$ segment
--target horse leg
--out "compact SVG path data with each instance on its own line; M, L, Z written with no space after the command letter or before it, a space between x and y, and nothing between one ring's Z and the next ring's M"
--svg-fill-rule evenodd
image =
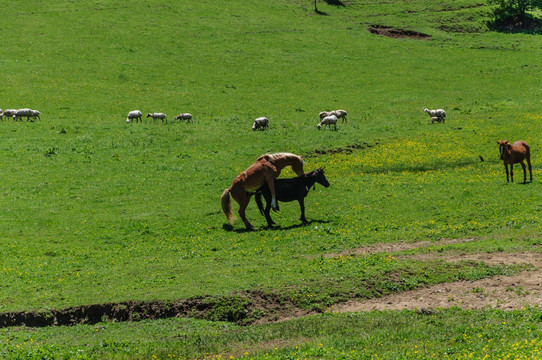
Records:
M268 226L269 227L273 227L274 223L270 216L270 199L262 194L261 192L257 192L256 195L255 199L257 203L259 209L261 213L266 219ZM265 209L264 207L261 198L263 197L261 196L265 196L266 204Z
M267 177L266 175L266 181L268 185L271 195L271 207L272 207L274 211L278 211L279 209L278 203L276 199L275 185L274 184L275 177L273 176L268 175Z
M245 211L248 205L250 198L246 192L242 191L234 194L230 192L230 193L238 203L240 207L239 208L238 213L240 217L244 223L247 230L252 230L254 229L252 225L248 220L245 215Z
M527 162L530 175L530 179L531 183L533 181L532 174L532 168L531 164L530 159L529 157L526 158Z
M274 227L272 226L276 224L275 223L270 216L270 212L271 208L270 201L269 199L266 199L266 206L264 212L265 217L268 224L268 227Z
M298 199L298 200L300 207L301 211L301 215L300 220L301 220L303 224L308 224L308 222L305 216L304 198L303 198Z
M504 164L506 172L507 182L509 182L509 175L508 164L506 163Z
M510 166L510 174L511 182L515 181L513 179L513 163L511 163Z
M253 230L254 228L252 224L250 223L246 217L245 212L246 208L248 204L248 200L246 203L240 204L240 208L238 212L240 217L243 221L247 230Z
M519 164L521 164L523 170L524 178L524 182L522 183L526 184L526 166L524 162L523 161Z

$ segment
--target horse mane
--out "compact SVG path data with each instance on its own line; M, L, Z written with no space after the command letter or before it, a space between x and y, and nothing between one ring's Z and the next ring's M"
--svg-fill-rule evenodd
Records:
M313 176L320 171L323 171L323 169L321 166L320 168L307 172L303 174L290 179L290 180L297 179L305 179L310 177Z
M312 176L319 172L323 172L323 168L321 167L319 168L318 168L314 170L308 172L298 177L307 177Z
M265 160L272 161L281 158L294 159L298 160L303 165L305 164L303 159L298 155L291 153L283 152L279 152L281 153L277 153L269 154L267 153L260 156L257 160L258 161L262 159L267 159Z

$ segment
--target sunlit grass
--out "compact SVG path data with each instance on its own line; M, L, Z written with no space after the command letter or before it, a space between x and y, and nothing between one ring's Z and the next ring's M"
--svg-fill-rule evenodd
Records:
M489 8L472 1L348 2L344 8L317 2L325 17L314 14L309 1L174 2L152 1L35 2L6 2L0 27L3 37L0 108L32 107L41 110L43 121L34 123L5 121L0 124L1 189L0 232L2 241L0 311L37 310L131 300L180 299L255 290L283 294L306 308L322 309L351 297L371 297L437 283L514 273L516 268L399 260L391 254L327 257L372 244L474 238L473 243L452 245L442 251L538 251L541 230L541 97L538 35L488 33L485 22ZM219 358L248 356L277 358L300 357L346 358L386 356L377 328L393 332L393 322L378 322L389 315L372 314L377 325L366 332L370 340L362 347L347 333L343 344L293 331L275 338L262 330L260 337L277 339L276 344L263 344L260 353L243 344L238 351L226 342L213 343L213 337L255 331L258 327L240 330L236 325L179 320L56 329L18 329L15 336L5 330L2 355L7 358L139 358L160 357ZM307 171L323 166L332 186L312 188L306 200L309 226L300 226L298 203L285 203L273 216L280 229L264 229L265 221L251 202L247 214L258 230L246 233L239 218L230 230L218 203L221 192L263 152L296 152L304 157ZM535 182L525 185L507 183L495 141L523 139L531 144ZM388 358L438 354L462 357L485 354L465 341L417 352L413 348L427 345L415 337L422 326L409 332ZM126 113L136 108L145 112L193 113L194 124L125 124ZM533 337L518 336L509 328L502 345L493 347L492 356L536 354L540 347ZM370 22L430 33L432 40L392 39L373 35L365 29ZM335 131L316 129L320 110L346 108L349 120ZM448 114L446 124L431 124L424 107L444 107ZM270 130L256 133L249 129L256 116L270 117ZM336 319L326 317L293 321L284 327L315 321L316 328ZM147 340L148 328L155 332L155 340ZM281 176L294 176L287 168ZM85 340L75 341L81 331ZM392 273L401 281L389 280Z

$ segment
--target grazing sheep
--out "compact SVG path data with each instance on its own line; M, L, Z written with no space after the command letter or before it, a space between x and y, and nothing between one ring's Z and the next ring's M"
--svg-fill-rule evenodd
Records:
M329 113L329 115L335 115L338 119L341 118L342 120L342 122L346 122L347 124L347 117L346 119L347 113L345 110L334 110Z
M324 117L321 122L317 125L317 128L320 130L323 124L328 126L332 125L334 126L334 130L337 130L337 126L336 126L338 118L334 115L330 115L328 116Z
M255 120L253 124L252 129L254 131L258 129L264 130L268 128L269 126L269 122L268 118L264 117L260 117L256 119Z
M14 120L20 119L21 121L22 119L22 117L26 117L28 122L32 116L33 118L33 110L32 110L28 108L23 108L25 109L20 109L15 112L12 116Z
M37 110L32 110L32 116L35 122L36 118L37 119L41 120L41 116L40 118L41 113Z
M440 123L440 122L444 123L445 121L446 113L443 109L431 110L427 109L424 109L424 112L428 113L432 120L433 120L433 117L435 117L439 118L438 122Z
M319 117L321 120L326 117L332 114L330 113L332 112L328 112L324 111L325 112L320 112L319 115Z
M126 122L128 123L131 121L141 121L142 123L142 112L138 110L133 110L135 111L131 111L128 113Z
M148 113L146 117L152 117L154 121L155 120L160 119L163 123L165 119L166 124L167 122L166 114L162 113Z
M431 118L431 123L439 122L439 123L441 122L441 118L437 117L438 116L434 116L432 117Z
M181 121L186 120L188 122L192 122L192 115L189 113L182 113L174 117L174 120L179 120Z
M14 109L6 109L0 114L0 118L3 120L4 117L9 118L9 117L13 117L18 110Z

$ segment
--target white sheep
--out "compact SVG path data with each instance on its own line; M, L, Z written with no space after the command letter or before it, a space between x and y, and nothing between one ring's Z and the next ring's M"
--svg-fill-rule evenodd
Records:
M40 114L41 115L40 111L36 110L32 110L32 116L35 122L36 118L37 119L41 120Z
M188 122L192 122L192 115L189 113L182 113L174 117L174 120L179 120L181 121L186 120Z
M128 123L131 121L142 121L142 112L138 110L133 110L135 111L130 111L127 116L126 122Z
M253 124L252 129L254 132L255 130L260 129L264 130L268 128L269 126L269 122L268 118L264 117L260 117L256 119L255 120Z
M319 117L321 120L326 117L332 114L331 113L331 112L324 111L319 113Z
M32 116L33 118L33 110L28 108L23 108L25 109L20 109L15 112L12 116L14 120L21 119L22 121L22 117L26 117L27 118L27 122Z
M432 117L431 118L431 123L439 122L439 123L441 122L441 118L437 117L438 116L434 116Z
M335 111L331 111L329 115L335 115L339 120L341 117L342 121L347 123L347 117L346 119L347 113L345 110L333 110Z
M446 112L442 109L430 110L426 108L425 107L424 112L428 113L432 120L433 123L433 117L437 117L439 119L438 122L442 122L443 123L445 122Z
M333 125L334 126L334 130L337 130L337 122L338 120L336 116L334 115L330 115L325 117L324 117L321 122L317 125L317 128L320 130L323 124L324 125L328 126Z
M166 114L162 113L148 113L146 117L152 117L154 121L155 120L160 119L163 123L165 120L166 124L167 122Z
M3 121L3 117L10 118L8 117L13 117L18 110L16 109L5 109L0 115L0 117Z

